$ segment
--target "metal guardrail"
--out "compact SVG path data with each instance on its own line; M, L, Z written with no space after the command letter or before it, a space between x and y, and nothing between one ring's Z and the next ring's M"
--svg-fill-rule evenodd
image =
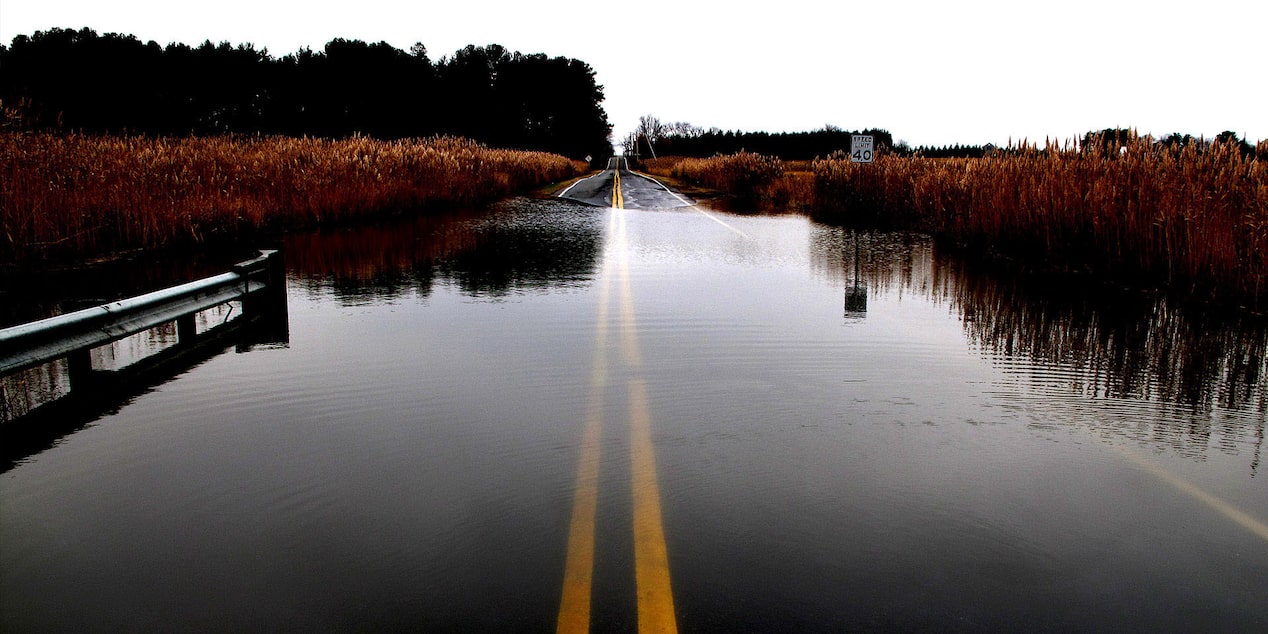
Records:
M162 324L178 321L178 336L183 339L189 335L180 332L180 321L198 312L235 299L243 298L284 282L279 253L273 250L262 250L257 258L236 264L231 272L103 305L0 330L0 375L12 373L103 345Z

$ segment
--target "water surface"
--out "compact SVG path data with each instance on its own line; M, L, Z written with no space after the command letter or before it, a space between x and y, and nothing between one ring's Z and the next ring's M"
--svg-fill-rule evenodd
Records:
M587 424L599 418L591 619L594 631L635 631L635 419L648 421L676 621L683 631L1002 630L1261 631L1268 627L1268 487L1260 465L1268 400L1265 330L1247 318L1204 315L1149 295L1105 288L1054 288L1001 277L949 258L920 236L858 233L795 216L737 216L693 209L636 212L521 198L491 211L412 220L394 226L309 234L287 239L289 340L285 345L241 346L201 362L24 458L0 476L0 630L9 631L157 630L409 630L546 631L556 627Z

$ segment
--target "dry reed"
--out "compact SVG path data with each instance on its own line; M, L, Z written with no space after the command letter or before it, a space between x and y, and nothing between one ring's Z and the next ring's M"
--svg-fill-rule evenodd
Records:
M764 201L769 198L769 187L785 174L784 162L777 158L746 152L716 156L709 158L687 158L677 157L650 161L644 165L651 173L673 177L694 184L726 192L744 199Z
M66 254L82 256L135 248L158 247L268 230L350 220L384 213L478 204L582 173L585 165L554 154L492 149L468 140L448 137L387 141L358 138L340 140L276 137L161 138L43 134L0 132L0 262Z
M743 152L733 155L719 155L708 158L693 158L672 156L642 161L642 168L654 175L678 179L691 184L722 191L739 198L742 205L769 210L811 211L811 204L814 198L814 178L810 161L786 161L770 156Z
M1175 151L1141 138L1132 138L1120 153L1108 153L1096 147L1019 147L978 159L934 159L882 156L872 165L852 163L840 156L815 161L815 208L821 213L901 227L926 230L963 243L1042 260L1044 265L1096 273L1123 280L1145 279L1163 282L1173 289L1219 295L1235 294L1260 306L1268 288L1268 163L1244 156L1233 144L1190 145Z
M772 158L746 154L701 159L663 158L648 164L647 170L747 197L763 208L810 210L822 219L928 232L974 247L1009 254L1041 267L1088 272L1131 283L1160 283L1179 291L1264 306L1268 293L1268 161L1245 156L1231 143L1191 144L1178 150L1154 143L1147 137L1133 137L1121 152L1047 143L1043 149L1023 144L977 159L942 159L880 155L873 164L852 163L843 152L813 161L806 172Z

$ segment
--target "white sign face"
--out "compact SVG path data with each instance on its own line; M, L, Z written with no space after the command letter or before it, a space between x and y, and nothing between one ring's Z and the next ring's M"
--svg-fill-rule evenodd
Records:
M850 158L852 162L863 163L873 163L873 135L852 135Z

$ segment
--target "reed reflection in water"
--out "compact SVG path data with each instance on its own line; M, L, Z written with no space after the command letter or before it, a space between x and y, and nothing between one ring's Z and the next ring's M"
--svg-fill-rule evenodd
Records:
M308 289L333 292L343 303L396 301L409 292L425 298L436 282L449 283L474 296L503 296L536 288L565 287L586 284L594 277L601 240L601 216L595 209L578 204L520 198L504 202L490 209L419 217L386 225L288 236L285 246L288 268Z
M1122 417L1078 416L1074 408L1064 417L1049 408L1035 425L1075 419L1104 435L1148 442L1196 458L1212 449L1235 454L1250 447L1252 476L1258 471L1268 413L1268 320L1260 316L1199 306L1185 306L1160 295L1105 286L1094 280L1075 281L1025 277L945 254L928 239L914 235L865 233L818 225L812 243L815 271L845 286L848 299L859 279L872 294L915 295L948 306L962 323L967 339L1018 385L1047 395L1077 397L1086 401L1115 401L1129 405Z

